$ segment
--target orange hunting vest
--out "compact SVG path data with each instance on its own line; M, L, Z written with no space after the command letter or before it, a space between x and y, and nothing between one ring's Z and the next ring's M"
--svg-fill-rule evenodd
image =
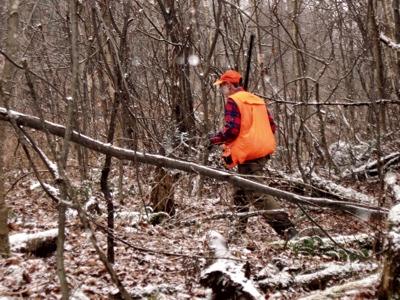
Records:
M265 103L262 99L250 93L243 91L239 91L229 97L237 104L241 115L241 122L239 135L232 143L225 144L223 157L231 156L233 162L226 167L233 168L236 164L241 164L246 161L264 157L274 152L276 148L275 138L271 128Z

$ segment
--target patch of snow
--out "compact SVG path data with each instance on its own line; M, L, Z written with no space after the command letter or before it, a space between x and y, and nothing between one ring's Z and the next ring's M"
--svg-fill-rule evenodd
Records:
M225 238L219 233L215 231L212 230L207 233L207 240L209 241L209 245L210 249L212 249L217 257L225 257L225 256L229 257L229 252L227 244Z
M272 264L268 264L263 270L262 269L258 275L258 276L263 278L265 278L257 282L261 285L262 285L285 288L290 286L293 281L293 276L289 273L287 271L283 271L281 272L276 266Z
M388 239L389 239L391 243L391 247L392 247L394 251L400 251L400 204L396 204L390 211L388 217L388 221L391 227L391 228L388 234Z
M84 204L84 210L87 211L88 211L88 210L91 206L96 204L97 202L96 198L92 196L91 196L88 201Z
M388 172L385 176L384 180L387 185L391 188L396 202L400 202L400 186L396 184L396 183L398 179L397 174L396 174L392 172Z
M337 165L341 166L352 165L353 161L358 162L362 161L365 157L370 148L368 144L364 144L354 145L347 143L343 141L338 141L330 145L328 150L333 160Z
M4 274L4 277L1 279L4 280L9 278L12 279L13 285L17 286L16 287L25 285L26 283L23 277L24 269L24 268L18 265L9 265L5 270L3 274ZM2 298L5 299L9 300L11 299L15 299L17 298L13 298L9 297L10 298Z
M394 185L396 183L397 179L397 178L396 174L392 172L387 172L389 173L386 173L384 180L387 185Z
M117 212L115 215L115 219L119 219L123 220L127 222L132 226L138 223L142 219L144 215L142 213L138 212Z
M90 300L90 298L84 294L82 290L78 289L74 290L71 294L70 299L73 300Z
M392 208L389 212L388 218L391 223L396 225L400 225L400 204L398 204L393 207Z
M132 295L140 297L140 298L149 297L156 295L157 295L157 299L161 299L158 294L160 293L169 294L180 292L184 292L186 290L180 285L173 285L164 283L156 285L152 284L148 284L148 285L143 287L139 286L134 288L129 291Z
M68 208L66 211L66 217L68 220L72 220L76 218L78 215L78 213L76 209Z

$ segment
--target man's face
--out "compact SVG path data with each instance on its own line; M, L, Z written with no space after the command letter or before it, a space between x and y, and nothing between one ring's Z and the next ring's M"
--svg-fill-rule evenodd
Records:
M221 92L225 98L229 96L231 92L231 87L233 86L229 83L222 83L220 86L220 90Z

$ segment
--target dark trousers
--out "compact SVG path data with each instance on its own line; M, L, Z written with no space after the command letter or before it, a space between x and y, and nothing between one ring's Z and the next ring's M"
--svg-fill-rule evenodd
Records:
M233 201L237 212L248 212L251 204L258 210L269 210L282 209L279 203L273 196L241 188L241 187L234 186ZM243 175L246 175L247 179L263 183L263 176L264 174L263 169L268 159L266 156L265 157L249 161L242 164L238 165L238 172ZM263 215L266 221L280 236L284 236L287 229L294 228L294 226L286 212L280 212L272 215ZM240 229L244 230L246 227L248 218L242 216L239 220Z

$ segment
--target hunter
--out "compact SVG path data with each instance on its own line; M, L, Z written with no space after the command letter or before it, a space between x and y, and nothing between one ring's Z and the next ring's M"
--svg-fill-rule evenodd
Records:
M214 145L223 145L224 150L222 157L228 169L237 166L238 172L261 183L264 175L263 169L270 157L276 148L275 134L276 126L272 117L267 108L264 100L257 96L244 90L240 73L233 70L227 70L213 85L218 86L225 100L224 115L225 124L223 130L214 135L210 139L210 143ZM249 212L249 205L253 205L257 210L271 210L282 209L277 200L270 195L260 193L234 186L233 201L237 212ZM286 212L283 211L272 215L263 215L266 221L274 230L281 237L287 241L297 235L297 231ZM247 225L247 217L241 217L234 229L235 235L240 234L245 232Z

